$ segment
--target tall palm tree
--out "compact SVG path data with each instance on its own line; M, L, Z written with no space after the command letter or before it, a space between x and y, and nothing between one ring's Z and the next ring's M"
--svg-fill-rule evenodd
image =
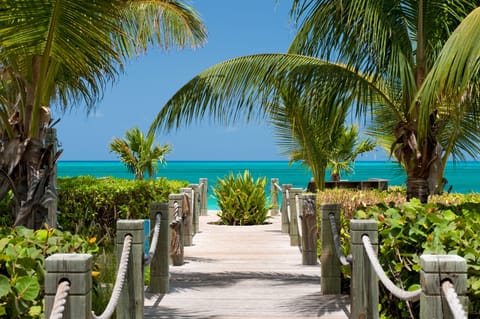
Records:
M143 180L146 172L148 174L150 179L152 179L158 170L158 162L165 164L165 155L171 151L171 148L169 144L162 145L154 144L155 140L154 134L150 133L146 136L135 126L132 130L127 130L125 139L118 138L114 138L110 145L110 151L117 153L121 160L126 166L129 171L134 174L136 179Z
M371 132L388 142L391 153L403 166L407 175L407 198L417 197L423 201L440 187L446 160L452 156L460 159L465 155L476 156L480 150L479 103L480 9L478 0L394 1L362 0L354 1L332 0L293 0L292 15L299 24L299 30L287 54L264 54L240 57L217 64L196 76L177 92L161 110L150 129L172 128L187 124L208 114L223 122L254 118L263 119L272 111L272 100L278 100L282 86L289 86L315 88L317 94L308 94L310 106L324 105L334 107L344 104L352 108L352 113L363 118L370 113L372 120ZM321 104L335 98L340 104Z
M15 225L35 226L43 223L45 204L55 196L50 177L59 153L54 153L52 145L44 145L45 130L51 125L50 108L55 106L64 111L83 104L89 112L101 98L106 84L117 79L126 60L145 51L152 46L163 48L191 46L195 47L202 44L206 37L205 28L195 10L180 0L127 1L117 0L50 0L44 1L13 0L1 2L0 15L0 199L12 190L16 199Z

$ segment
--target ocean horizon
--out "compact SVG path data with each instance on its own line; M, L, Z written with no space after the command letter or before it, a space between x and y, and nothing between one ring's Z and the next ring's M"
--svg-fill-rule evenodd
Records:
M218 209L212 190L218 179L232 173L236 175L248 170L254 178L266 177L269 182L271 178L278 178L280 184L291 184L296 188L305 188L311 178L310 170L298 163L290 165L288 161L169 161L164 165L160 165L156 178L163 177L172 180L185 180L192 184L198 184L200 178L207 178L209 186L209 196L208 209ZM58 161L58 177L71 177L87 175L97 177L111 176L117 178L133 179L134 177L120 161ZM389 186L405 186L406 175L396 161L356 161L354 167L354 173L341 176L343 180L366 180L371 178L386 179ZM445 189L451 188L451 193L480 193L480 162L473 161L448 163L445 171L445 177L448 181ZM329 171L325 178L329 181Z

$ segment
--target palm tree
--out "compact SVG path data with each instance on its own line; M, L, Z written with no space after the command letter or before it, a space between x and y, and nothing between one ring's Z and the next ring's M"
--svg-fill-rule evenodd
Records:
M135 126L132 130L127 130L125 138L126 139L114 138L110 145L110 150L117 153L120 157L120 161L124 163L129 171L134 174L136 179L143 180L145 176L145 171L148 175L151 180L158 170L158 162L165 164L165 155L171 151L171 148L169 144L162 145L154 145L154 134L150 133L146 136Z
M41 1L14 0L2 3L0 13L0 173L0 199L12 190L16 199L15 225L36 226L43 224L46 203L56 196L50 177L59 154L54 152L52 145L46 145L44 140L46 129L51 126L50 107L55 106L64 111L83 104L87 111L91 111L101 98L106 84L117 79L126 60L145 51L150 47L157 46L163 49L175 46L182 47L189 45L195 47L202 44L206 37L205 28L195 11L180 0L127 1L115 0L86 1L82 0L53 0Z
M370 138L359 140L358 126L352 125L347 127L343 126L338 140L336 146L329 159L329 162L327 168L330 168L330 172L331 180L336 181L340 180L342 172L350 173L353 172L353 165L356 159L360 154L374 150L376 145Z
M407 176L407 198L416 197L426 202L429 194L439 190L447 158L461 159L466 155L476 157L480 150L479 128L480 10L478 0L398 1L359 0L355 1L329 0L293 0L292 15L299 24L299 30L287 54L264 54L240 57L217 64L196 76L177 92L161 110L150 129L169 129L187 124L208 114L223 122L264 118L272 113L272 106L277 105L282 87L310 88L315 90L315 94L307 94L310 106L350 107L353 114L364 119L369 113L373 124L369 131L389 144L389 149L405 169ZM334 99L339 103L327 103Z
M324 189L326 171L329 163L341 137L342 130L346 115L346 111L340 107L334 108L318 106L313 108L308 103L309 97L306 93L310 94L315 90L298 90L292 88L281 92L282 101L279 106L272 107L271 113L269 113L270 120L274 128L275 135L281 150L290 160L290 164L294 162L300 162L309 168L316 186L320 190Z

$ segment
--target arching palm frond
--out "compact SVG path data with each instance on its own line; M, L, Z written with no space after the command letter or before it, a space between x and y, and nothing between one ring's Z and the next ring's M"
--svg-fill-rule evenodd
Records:
M460 114L462 117L465 112L471 112L476 113L480 112L480 77L480 32L480 7L466 17L445 44L437 60L422 86L418 95L418 99L421 106L420 109L419 120L422 124L429 120L430 116L438 106L445 113L451 115ZM424 138L427 132L420 126L419 134ZM463 109L466 105L468 108L461 110L455 110L456 108Z
M150 130L156 130L177 128L208 116L222 123L234 123L241 120L264 119L272 105L277 105L281 101L279 92L287 87L308 91L304 86L308 84L310 89L316 89L315 94L305 94L304 100L314 106L331 101L346 101L351 102L355 99L368 102L359 104L358 113L367 114L370 103L376 103L389 104L393 103L383 82L373 80L342 65L310 57L286 54L258 54L225 61L209 68L192 79L179 90L166 104L160 111L151 125Z
M128 57L146 51L149 46L157 46L162 49L167 50L173 47L183 48L187 46L194 48L198 47L204 44L207 34L205 26L201 20L199 14L190 6L185 1L165 0L143 1L136 0L134 1L125 1L122 11L123 19L119 20L121 32L114 33L114 36L118 47L124 56Z

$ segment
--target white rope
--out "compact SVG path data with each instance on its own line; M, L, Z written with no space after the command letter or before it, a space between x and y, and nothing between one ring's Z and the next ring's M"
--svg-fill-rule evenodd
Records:
M287 211L288 221L291 222L291 214L290 201L289 190L288 188L285 190L286 194L286 202L285 200Z
M282 192L282 188L276 183L273 183L273 184L277 189L278 191Z
M153 235L148 254L144 258L144 266L149 265L153 259L156 249L159 237L161 219L161 215L159 212L157 215L156 213L156 218L155 222Z
M124 241L123 249L118 268L117 275L113 290L112 295L109 301L105 310L101 315L97 316L92 312L92 319L109 319L112 315L117 305L125 280L128 265L131 247L132 241L132 235L126 235Z
M182 216L179 215L179 205L177 201L175 201L174 204L174 220L171 224L178 222L182 220Z
M332 213L330 213L329 216L330 223L333 240L337 256L340 262L343 266L351 266L351 258L350 260L346 257L345 257L341 248L341 246L340 239L338 234L338 230L336 226L335 215Z
M302 231L301 223L299 223L300 217L300 205L299 196L297 193L295 196L296 211L297 219L297 226L299 237L299 239L301 238L303 234ZM301 246L301 240L297 241L299 242L299 246Z
M441 288L447 302L449 306L454 319L467 319L467 316L458 298L458 296L455 291L453 284L449 281L447 280L442 283Z
M68 297L68 293L70 290L70 284L68 281L64 280L65 281L60 282L57 288L57 291L55 296L51 314L50 315L49 319L62 319L63 317L63 313L65 309L66 299Z
M413 291L406 291L397 287L387 276L383 270L372 247L370 240L368 235L363 235L362 238L363 245L368 256L371 264L375 271L378 277L386 288L395 296L400 299L404 300L415 301L419 300L422 289L420 289Z

